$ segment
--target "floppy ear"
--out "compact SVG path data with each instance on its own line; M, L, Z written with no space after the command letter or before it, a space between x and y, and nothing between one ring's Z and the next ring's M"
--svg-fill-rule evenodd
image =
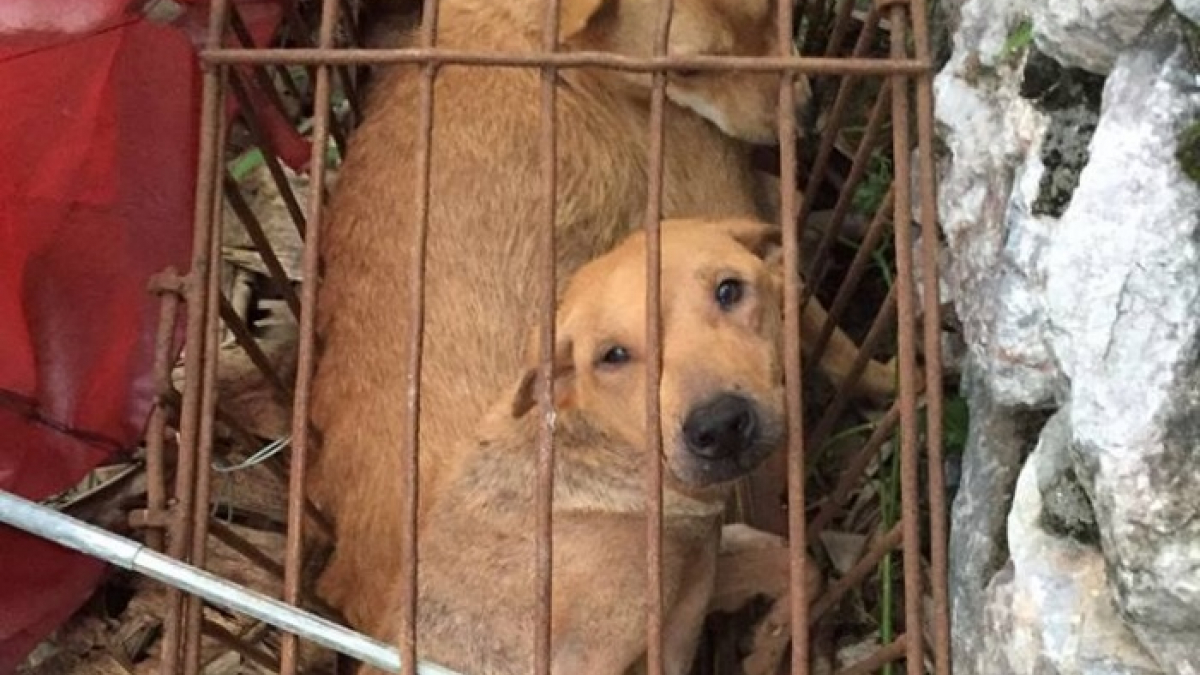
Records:
M717 222L713 225L730 236L758 257L770 263L778 262L782 255L782 231L778 226L753 220L738 219Z
M531 335L524 368L511 396L511 414L514 419L522 417L539 403L539 385L541 369L539 332L535 330ZM572 343L568 336L558 335L556 341L553 367L555 407L559 409L569 408L574 402L574 370Z
M578 35L591 25L593 21L601 16L615 11L620 0L561 0L559 8L559 33L558 37L560 44Z

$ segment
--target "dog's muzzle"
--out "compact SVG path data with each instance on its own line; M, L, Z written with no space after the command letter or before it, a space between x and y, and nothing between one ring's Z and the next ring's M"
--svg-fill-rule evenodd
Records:
M756 407L748 398L735 394L721 394L692 409L683 424L683 435L688 451L698 458L710 461L735 460L753 450L759 441L760 425Z

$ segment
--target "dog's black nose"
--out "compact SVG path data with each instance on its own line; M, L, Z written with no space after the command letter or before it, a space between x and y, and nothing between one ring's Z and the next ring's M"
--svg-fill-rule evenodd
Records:
M722 394L696 407L688 415L683 426L683 433L688 448L695 456L712 460L734 457L749 449L753 445L758 433L758 418L752 403L742 396L731 394Z

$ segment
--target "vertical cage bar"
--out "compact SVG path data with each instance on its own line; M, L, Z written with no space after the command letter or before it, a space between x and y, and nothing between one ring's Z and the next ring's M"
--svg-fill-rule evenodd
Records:
M553 547L554 433L555 408L554 397L554 378L556 302L556 242L555 237L557 180L556 67L544 66L541 71L541 100L540 141L543 165L543 184L546 209L542 245L541 281L544 287L540 335L540 410L542 415L538 443L537 506L537 551L536 556L537 604L535 651L535 675L549 675L551 671L553 578L552 573ZM557 45L560 0L546 0L542 46L545 53L555 52Z
M166 508L166 496L164 454L164 444L171 385L171 357L179 311L181 283L177 273L173 267L165 270L152 281L152 288L160 297L160 311L153 362L154 404L148 423L146 439L147 513L152 516L161 516ZM156 524L146 530L146 543L156 551L162 551L165 544L165 531Z
M419 91L419 123L417 149L416 206L418 224L412 254L409 285L412 291L407 375L402 456L402 487L401 522L406 534L401 541L400 589L401 599L398 644L401 661L401 675L416 675L416 632L418 535L417 530L419 474L420 403L425 309L425 265L430 213L432 148L433 140L434 94L437 65L431 62L421 63L421 77ZM420 46L429 49L436 45L438 13L438 0L424 0L420 36Z
M917 76L918 171L921 199L922 259L927 459L930 518L934 670L937 675L948 675L950 668L949 610L947 592L947 522L943 448L943 408L941 334L941 312L939 292L939 222L935 180L932 63L929 71ZM925 0L912 0L913 34L916 58L928 62L932 60L928 22L928 8Z
M316 66L313 115L313 134L311 150L308 215L302 262L303 280L295 390L291 426L291 458L289 470L286 539L284 563L283 601L296 606L300 601L305 512L306 505L304 487L311 435L309 422L310 400L314 370L315 315L319 280L319 252L322 211L324 199L325 161L330 129L330 70L327 65ZM318 40L318 47L327 49L332 47L338 6L336 0L322 0ZM298 638L286 632L281 638L280 675L296 675L298 656Z
M168 535L167 553L174 559L186 560L189 549L190 516L193 510L196 467L196 450L199 438L202 370L205 353L206 323L206 282L209 267L217 263L211 258L210 241L213 236L214 212L212 199L220 138L218 130L222 107L222 81L219 67L205 65L204 70L198 148L198 164L194 208L194 226L192 248L192 266L187 281L187 318L184 386L180 408L180 437L175 492L176 502ZM178 675L182 653L184 594L172 587L167 589L161 668L162 675ZM210 9L207 43L209 49L219 48L227 14L227 0L213 0Z
M785 412L787 428L786 456L789 553L789 590L792 646L790 673L807 674L809 660L806 534L805 483L805 459L803 429L803 407L801 347L801 277L799 249L802 225L797 219L796 187L797 173L795 74L780 71L777 118L780 153L780 214L784 259L784 356ZM781 56L793 56L793 9L791 1L777 3L777 46Z
M908 675L921 675L923 668L921 569L919 482L916 394L915 386L916 368L915 361L913 260L911 222L911 188L908 75L892 76L894 165L895 169L894 198L894 234L897 271L898 359L900 370L899 384L901 407L901 509L903 525L903 557L905 632L914 637L906 642L906 667ZM897 60L907 57L907 8L901 5L891 7L891 56Z
M201 380L201 405L199 442L196 453L195 498L192 511L184 516L191 519L191 563L200 569L204 569L206 561L215 423L217 370L222 330L219 312L221 293L221 258L223 183L215 178L217 168L223 165L227 126L223 115L217 122L216 154L211 198L213 219L210 241L210 262L207 272L205 303L206 307L206 337L203 347L205 360ZM185 638L183 671L184 675L195 675L200 672L201 624L204 601L199 596L188 596L185 602L184 634ZM217 72L223 87L229 71L224 66Z
M662 627L663 607L661 554L662 544L663 467L660 459L662 451L660 386L662 371L661 319L661 244L660 229L662 210L665 100L666 72L659 71L652 74L649 126L648 190L645 223L647 248L646 269L647 282L645 307L647 356L646 371L646 435L648 443L646 484L647 492L647 581L648 589L646 609L647 631L647 675L663 675L662 649L663 645ZM659 58L667 55L674 0L661 0L655 28L654 55Z

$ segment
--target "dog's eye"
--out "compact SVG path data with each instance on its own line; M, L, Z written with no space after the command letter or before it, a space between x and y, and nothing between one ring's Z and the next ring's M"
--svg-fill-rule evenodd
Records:
M603 365L613 366L623 364L630 360L630 355L628 349L622 346L617 345L609 348L602 355L600 361Z
M739 303L743 297L744 293L744 282L735 278L728 278L721 281L716 288L715 293L715 298L719 306L724 310L729 310Z

